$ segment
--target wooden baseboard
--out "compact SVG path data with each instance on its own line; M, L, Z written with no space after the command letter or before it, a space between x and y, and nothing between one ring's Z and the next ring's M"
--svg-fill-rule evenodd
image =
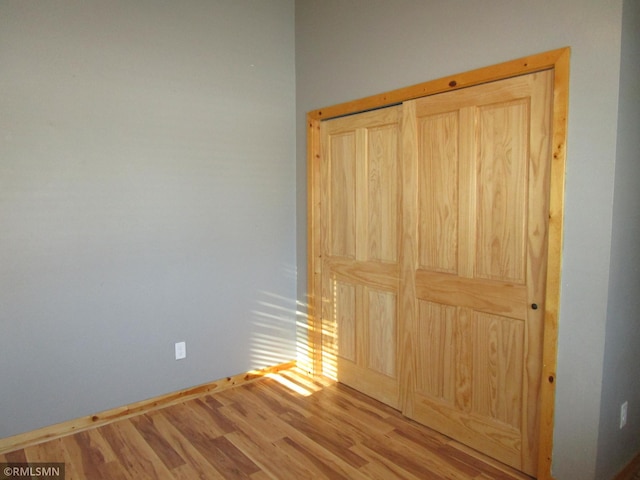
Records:
M88 416L82 417L13 436L0 439L0 454L23 448L40 443L120 420L178 403L209 393L226 389L238 385L247 383L260 378L267 374L293 368L296 364L295 360L290 362L281 364L228 377L212 382L170 393L128 405L108 410Z
M629 480L633 479L635 473L640 471L640 451L627 465L625 468L616 475L614 480Z

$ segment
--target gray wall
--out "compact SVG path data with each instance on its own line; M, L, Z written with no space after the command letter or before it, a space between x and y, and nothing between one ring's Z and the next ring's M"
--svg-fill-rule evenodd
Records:
M5 0L0 3L0 384L0 438L295 358L295 135L294 4L292 0L205 0L167 1ZM174 341L187 341L187 359L174 361Z
M519 2L511 0L443 1L431 0L322 0L296 0L296 45L298 196L298 271L299 301L304 303L306 296L305 111L564 46L572 47L565 218L565 238L560 320L553 472L558 480L595 479L598 452L605 456L611 447L599 441L603 365L605 348L605 325L608 310L609 275L612 223L622 13L622 0L538 0L534 2ZM630 403L631 422L637 418L633 412L638 406ZM622 233L619 241L630 241L631 234ZM625 311L623 323L629 326L629 312ZM617 417L602 421L617 423Z
M640 82L640 3L636 0L625 0L623 8L621 62L614 202L610 275L600 419L600 429L597 468L598 478L609 478L629 462L640 449L640 295ZM625 428L619 429L620 405L628 400L628 422Z

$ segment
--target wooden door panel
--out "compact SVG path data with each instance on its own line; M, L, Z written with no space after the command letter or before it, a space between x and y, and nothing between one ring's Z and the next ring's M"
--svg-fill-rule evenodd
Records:
M399 409L397 378L391 377L348 361L338 355L336 365L336 379L340 382L353 388L395 409Z
M549 118L553 74L546 71L407 102L404 123L406 149L415 144L415 153L405 155L405 170L415 172L415 179L404 179L403 240L408 249L403 253L403 315L412 347L408 362L407 389L403 410L411 417L530 474L535 474L541 363L542 315L530 305L544 301L544 272L548 208L548 174L550 162Z
M323 222L322 241L323 248L322 271L323 311L323 370L331 376L394 407L399 408L399 387L397 370L399 254L400 208L400 167L399 162L400 106L322 122L321 126L322 176L327 186L321 193L322 211L327 220Z
M458 196L459 192L458 165L458 141L460 122L458 112L443 112L418 118L418 145L421 161L418 171L419 211L418 229L419 247L419 263L421 267L433 271L452 273L458 273Z
M399 194L398 177L399 172L397 155L398 149L398 128L397 124L368 129L367 148L368 155L365 174L368 183L367 212L368 229L367 260L396 263L398 259L398 245L397 236L398 209L397 198Z
M396 296L395 292L388 292L366 288L365 293L365 316L368 320L365 325L368 330L364 336L368 341L368 348L366 366L370 369L393 378L397 378L396 364L397 317Z
M378 287L371 287L364 284L355 284L342 280L337 274L333 280L333 297L330 302L332 309L325 320L324 335L325 369L338 380L359 390L395 408L399 408L398 397L398 379L396 353L397 331L397 296L395 292L382 290Z
M528 139L530 113L528 97L509 102L497 103L478 107L476 132L478 136L476 225L477 239L475 257L475 277L511 281L524 285L525 275L526 216L527 212L526 195L527 191L529 150Z
M417 364L424 374L418 377L416 392L423 396L465 411L519 428L521 420L521 405L519 401L523 380L523 363L524 333L523 322L513 322L509 319L421 300L419 306ZM472 318L471 323L464 323L467 318Z
M329 188L328 192L329 208L328 224L331 233L328 253L333 256L341 256L355 258L356 251L356 149L355 135L352 131L341 134L333 135L328 139L327 148L330 152L328 169L329 175Z
M458 406L463 407L467 402L459 395L458 387L465 389L465 384L458 384L459 372L463 374L464 370L458 371L458 364L461 359L457 356L459 344L457 336L460 332L456 307L427 301L419 301L418 310L417 338L419 339L417 350L417 370L424 373L417 377L416 392L429 398L436 399L445 404L456 405L457 401L463 399Z
M522 321L513 326L510 320L491 315L475 312L471 309L420 301L418 311L417 367L424 373L418 376L415 393L414 416L419 419L428 416L430 426L456 438L481 451L487 452L487 445L491 455L508 462L520 462L521 444L520 424L522 415L520 397L523 374L522 356L523 340Z
M524 331L523 322L514 322L510 319L474 311L474 319L473 323L474 333L473 345L474 359L473 412L484 418L492 419L519 429L522 421L522 406L521 397L523 377Z
M333 301L335 312L335 318L333 323L335 324L335 351L340 353L341 356L350 361L355 362L357 357L356 346L356 337L357 333L356 322L356 286L339 280L334 280L334 296Z

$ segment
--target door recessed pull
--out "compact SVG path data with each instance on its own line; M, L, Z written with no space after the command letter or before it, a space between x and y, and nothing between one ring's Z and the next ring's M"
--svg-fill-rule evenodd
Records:
M534 302L531 306L531 307L533 310L537 310L538 309L538 305L535 303Z

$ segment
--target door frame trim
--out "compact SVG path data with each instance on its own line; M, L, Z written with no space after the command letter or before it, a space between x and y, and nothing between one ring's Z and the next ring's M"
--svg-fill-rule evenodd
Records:
M321 285L322 262L320 244L320 123L324 120L381 108L414 99L539 71L552 69L554 73L550 194L546 292L544 319L543 360L541 385L538 472L538 479L552 479L551 472L553 441L558 328L560 299L567 127L568 110L570 47L558 49L474 70L311 111L307 113L307 201L308 325L308 349L310 373L322 376L322 328L320 315L322 298Z

